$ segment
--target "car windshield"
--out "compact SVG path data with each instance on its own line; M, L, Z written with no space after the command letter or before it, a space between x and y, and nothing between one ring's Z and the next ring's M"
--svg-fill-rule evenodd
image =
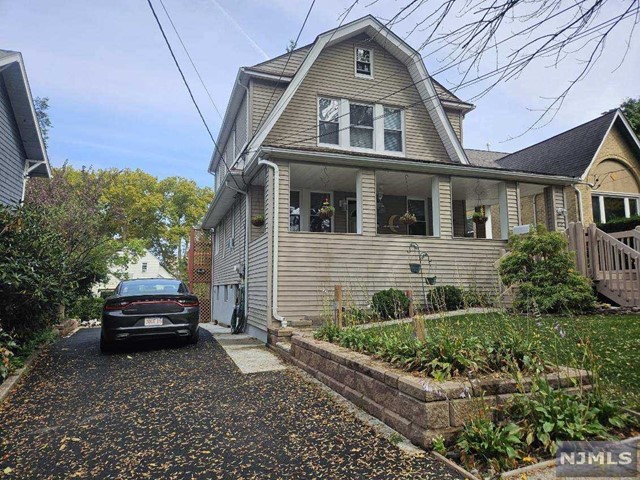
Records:
M120 295L158 294L171 293L186 293L184 288L181 282L176 280L151 279L147 280L135 280L122 282L119 291Z

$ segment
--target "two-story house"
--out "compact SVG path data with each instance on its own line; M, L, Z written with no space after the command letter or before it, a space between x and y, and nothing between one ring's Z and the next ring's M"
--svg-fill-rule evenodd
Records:
M29 177L43 177L50 178L51 172L45 148L34 107L33 101L22 56L19 52L0 50L0 204L9 205L16 205L23 201L26 182Z
M228 324L240 284L246 283L247 332L266 341L269 332L308 316L318 316L332 306L334 285L342 285L344 296L355 303L367 306L374 292L391 287L421 292L421 277L411 273L408 264L416 259L407 250L413 241L429 254L438 284L457 284L493 291L499 283L495 266L514 227L523 223L522 207L539 198L545 205L544 217L536 220L555 230L566 226L565 190L580 180L560 172L532 172L525 167L504 168L499 161L506 154L463 150L464 118L475 106L461 100L429 76L420 54L373 17L368 16L319 35L313 43L266 62L239 70L209 169L215 176L216 194L202 225L214 230L212 301L214 318ZM263 214L264 225L253 226L251 219Z

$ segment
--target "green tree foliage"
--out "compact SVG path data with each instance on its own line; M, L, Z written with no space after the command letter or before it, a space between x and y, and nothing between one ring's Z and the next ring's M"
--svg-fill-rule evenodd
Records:
M595 300L591 282L586 278L575 271L572 255L567 246L567 241L564 235L558 232L548 232L540 225L537 230L526 235L512 235L509 241L509 252L502 260L499 267L500 277L506 286L518 286L514 307L525 312L574 312L588 310L593 307Z
M640 136L640 98L635 99L631 98L627 98L621 105L620 107L623 112L631 125L635 133Z
M64 236L50 222L45 221L48 214L40 207L23 207L15 209L0 206L0 327L18 338L24 338L50 324L55 317L55 310L58 304L68 300L77 287L78 281L74 271L70 269Z
M45 148L47 147L49 136L49 129L52 128L52 123L49 116L48 112L49 106L49 97L36 97L34 100L34 107L39 126L41 131Z

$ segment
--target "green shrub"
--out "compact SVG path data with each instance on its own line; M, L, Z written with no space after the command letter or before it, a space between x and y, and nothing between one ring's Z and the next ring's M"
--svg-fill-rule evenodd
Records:
M464 293L462 289L452 285L444 285L435 287L429 291L428 300L431 306L438 311L450 311L464 308Z
M102 310L104 303L104 299L93 297L81 297L75 301L67 311L67 316L70 318L76 318L85 321L101 318Z
M57 304L63 303L75 285L66 267L67 254L64 247L64 240L59 233L46 226L44 219L46 215L44 211L32 208L9 208L0 206L0 327L12 334L17 341L27 337L34 332L44 329L54 321Z
M473 420L465 425L457 440L456 445L460 451L464 463L473 467L488 467L498 472L516 467L522 456L521 448L523 444L520 427L514 423L496 424L486 417L481 417Z
M548 232L541 226L536 231L523 235L512 235L509 240L509 253L500 261L499 272L503 283L507 286L518 286L514 304L515 308L524 312L540 311L544 313L559 312L580 312L590 310L595 305L595 297L590 280L575 272L572 255L567 246L567 241L564 235L558 232Z
M410 300L402 291L391 288L390 289L381 291L373 295L372 302L373 310L379 314L384 319L391 319L404 318L408 316Z
M627 231L635 229L635 227L640 226L640 216L633 216L628 218L617 218L612 220L605 223L601 223L597 224L597 227L605 232L610 233L620 232Z

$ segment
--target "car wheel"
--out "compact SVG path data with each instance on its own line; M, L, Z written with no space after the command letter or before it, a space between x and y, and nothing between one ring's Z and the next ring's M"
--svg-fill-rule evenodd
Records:
M199 328L197 328L195 333L190 336L189 339L189 343L193 345L197 344L199 340Z
M114 346L113 344L106 341L102 335L101 334L100 341L100 349L101 353L109 353L114 351Z

